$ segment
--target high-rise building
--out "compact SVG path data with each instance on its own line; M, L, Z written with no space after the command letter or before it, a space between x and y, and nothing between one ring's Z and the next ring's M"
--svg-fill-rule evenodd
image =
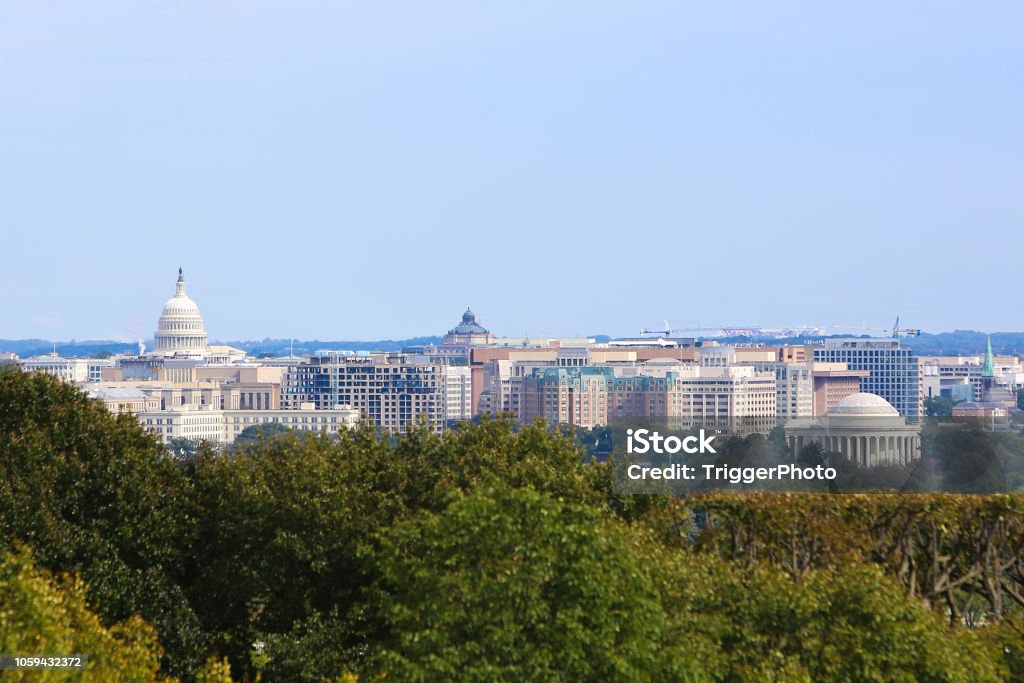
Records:
M777 415L780 420L790 419L800 417L809 417L813 415L813 394L812 363L802 362L780 362L775 366L776 382L776 405Z
M471 372L469 366L444 365L444 403L445 411L444 418L446 422L469 421L472 417L472 391Z
M320 409L329 409L345 404L356 409L374 424L392 433L400 433L423 420L438 432L444 429L446 410L444 364L399 354L346 355L332 352L311 357L302 363L288 367L282 382L282 406L287 409L308 403Z
M919 418L923 411L919 360L912 349L902 346L899 339L887 338L836 338L825 340L824 347L814 347L814 360L819 362L836 363L845 363L849 370L867 370L869 375L860 379L860 391L880 396L895 408L901 416L914 420Z

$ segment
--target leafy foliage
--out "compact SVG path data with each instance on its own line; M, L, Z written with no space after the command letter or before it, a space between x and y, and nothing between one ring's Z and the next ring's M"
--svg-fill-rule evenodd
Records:
M165 680L158 673L161 650L153 629L137 616L107 628L87 605L85 588L81 580L68 577L54 578L35 567L30 551L22 551L0 555L0 651L5 653L66 655L79 654L88 655L88 681L150 681ZM4 680L42 682L83 679L80 671L26 671L4 671Z
M592 460L576 438L599 459L615 430L576 433L485 418L437 436L425 428L391 439L363 426L334 436L287 433L241 442L224 452L199 447L192 458L172 457L129 416L112 416L73 387L50 377L0 370L0 544L27 546L41 569L77 577L52 580L23 553L5 557L0 574L0 639L51 633L63 649L101 638L127 674L114 680L151 680L158 674L200 681L248 681L463 680L911 681L1007 681L1024 674L1024 498L1017 495L704 495L681 499L613 494L610 464ZM987 434L967 429L925 431L934 456L919 474L949 482L965 493L1024 482L1020 434ZM785 456L780 433L766 438L729 439L722 446L728 457L754 462ZM805 463L836 456L809 451L799 454Z
M251 425L243 429L235 438L235 444L241 444L255 441L261 438L267 438L289 431L288 427L280 423L268 423L264 425Z
M188 529L183 507L187 486L177 465L165 458L155 440L144 432L132 415L113 415L72 386L50 376L0 368L0 542L9 547L16 542L31 545L40 564L54 570L79 574L89 586L89 597L109 624L140 614L157 627L164 646L176 655L165 662L170 673L179 674L198 666L206 646L199 625L175 579L181 575L181 550L188 545Z
M671 616L661 598L658 573L650 560L651 550L625 528L589 507L566 504L529 489L485 488L465 497L459 496L441 513L426 512L396 526L387 534L379 560L381 607L387 628L376 666L401 680L564 680L569 681L710 680L696 656L701 650L712 652L710 643L686 645L672 637Z

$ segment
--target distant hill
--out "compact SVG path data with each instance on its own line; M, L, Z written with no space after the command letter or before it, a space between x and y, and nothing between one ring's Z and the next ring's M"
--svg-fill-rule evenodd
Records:
M336 341L271 339L217 342L245 350L252 356L267 354L282 356L293 350L296 355L310 354L323 350L355 351L398 351L405 347L429 344L440 344L442 340L440 336L421 336L402 340ZM914 349L920 355L972 355L984 353L987 333L971 330L955 331L901 338L902 343ZM137 344L106 340L70 340L56 344L57 352L64 356L94 357L106 353L133 353L137 351ZM0 340L0 352L13 352L22 358L50 353L55 348L52 341L37 339ZM993 351L997 354L1024 355L1024 332L992 332ZM822 337L806 337L783 339L734 337L714 339L720 343L738 343L761 342L774 345L789 344L803 344L809 341L820 341ZM590 335L599 341L611 339L606 335ZM147 341L147 349L153 348L153 341ZM834 337L848 337L857 335L834 335Z
M323 350L356 351L400 351L403 347L431 344L440 344L443 339L439 336L425 336L401 340L341 341L299 340L277 339L266 339L259 341L231 341L222 343L244 350L254 357L264 353L278 355L288 355L293 348L295 355L311 354Z
M130 343L107 340L57 341L56 349L59 354L66 357L94 357L102 353L135 353L138 349L137 343ZM9 340L0 339L0 352L12 352L23 358L52 353L54 349L54 341L39 339Z
M987 333L971 330L957 330L952 332L932 333L923 333L919 336L900 338L901 344L914 349L917 355L927 356L936 355L974 355L984 353L986 346ZM1024 332L993 332L991 335L993 352L998 355L1024 355ZM782 339L754 339L747 337L717 338L718 343L764 342L776 345L784 344L797 345L824 339L819 336ZM870 335L832 335L828 338L859 337L870 339Z
M244 341L210 342L214 344L224 344L242 349L255 357L261 354L288 355L293 347L296 355L308 354L323 350L370 351L397 351L408 346L427 344L440 344L442 340L437 336L426 336L402 340L342 341L297 340L277 339L266 339L259 341ZM138 349L137 343L128 343L108 340L57 341L55 350L64 357L94 357L100 354L135 353ZM12 352L23 358L51 353L54 349L54 342L40 339L0 340L0 352ZM147 349L153 349L153 343L151 339L145 343Z

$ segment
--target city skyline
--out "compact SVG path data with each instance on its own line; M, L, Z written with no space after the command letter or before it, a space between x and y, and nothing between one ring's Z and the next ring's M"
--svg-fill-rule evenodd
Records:
M890 325L895 317L923 330L1020 330L1016 285L1024 151L1020 24L1024 9L1013 3L869 5L841 8L799 4L617 7L613 5L522 3L507 8L444 3L428 7L306 2L167 7L109 2L55 8L37 4L8 4L0 22L0 77L5 157L18 160L0 170L5 266L0 273L5 305L0 338L148 339L170 274L183 265L215 339L409 337L434 331L469 304L501 336L629 335L667 319L674 325Z

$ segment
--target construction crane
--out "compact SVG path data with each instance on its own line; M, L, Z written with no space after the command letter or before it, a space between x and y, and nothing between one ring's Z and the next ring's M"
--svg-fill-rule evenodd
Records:
M919 336L923 333L920 329L912 328L901 328L899 324L901 317L897 316L896 321L892 327L888 328L872 327L867 325L866 322L861 326L857 326L834 324L829 327L836 329L855 329L867 331L872 331L883 332L891 335L893 339L905 336Z
M662 328L643 328L639 331L641 336L649 335L670 336L674 334L678 334L703 333L709 336L723 336L723 329L718 326L703 327L697 322L697 327L691 328L672 328L668 320L664 320Z

